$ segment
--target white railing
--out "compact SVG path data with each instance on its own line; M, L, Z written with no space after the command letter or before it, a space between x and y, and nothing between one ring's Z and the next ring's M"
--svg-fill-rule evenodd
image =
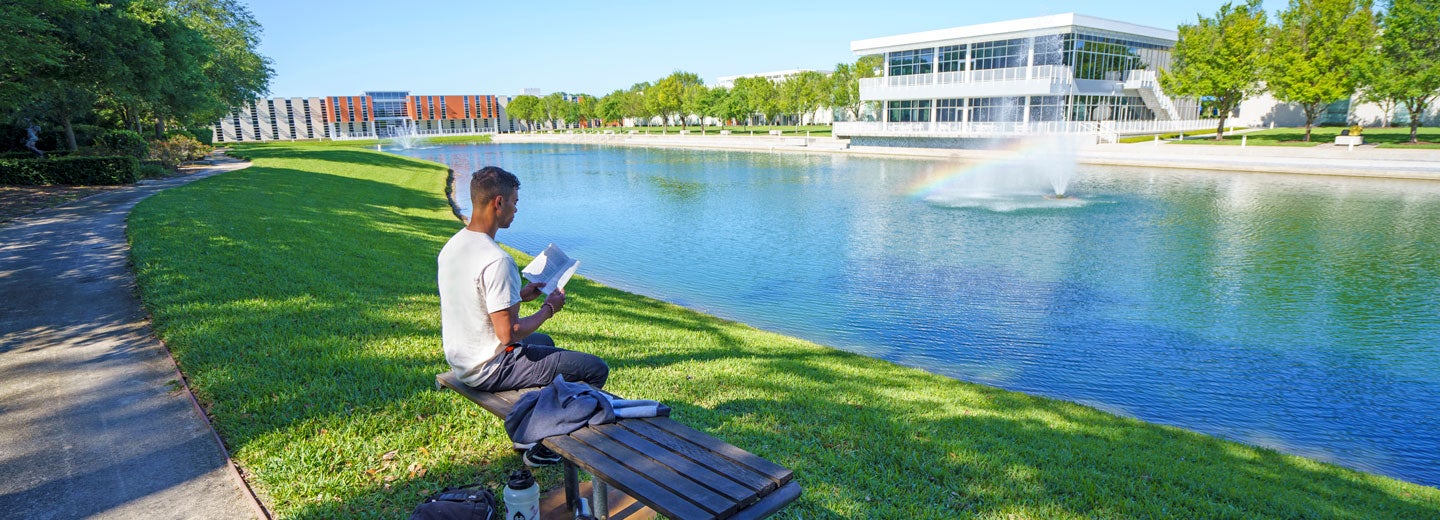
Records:
M1027 123L1021 122L836 122L831 133L838 136L953 137L980 137L1056 134L1094 134L1099 132L1099 122L1074 122L1052 121Z
M935 85L950 85L1012 81L1019 81L1037 79L1068 80L1073 76L1072 68L1062 65L1043 65L1039 66L975 70L892 76L860 79L860 85L862 89L919 87Z
M1219 124L1219 119L1193 119L1189 120L1137 121L1113 122L1104 122L1102 126L1103 130L1122 135L1130 135L1158 133L1187 132L1201 130L1214 130Z

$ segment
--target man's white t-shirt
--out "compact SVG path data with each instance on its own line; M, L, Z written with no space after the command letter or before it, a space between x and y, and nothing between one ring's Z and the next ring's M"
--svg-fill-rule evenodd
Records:
M467 385L474 386L490 377L498 366L489 362L504 350L490 319L490 313L508 308L520 302L520 275L512 257L499 247L491 237L484 233L462 229L447 242L438 256L438 282L442 320L442 343L446 358L458 378Z

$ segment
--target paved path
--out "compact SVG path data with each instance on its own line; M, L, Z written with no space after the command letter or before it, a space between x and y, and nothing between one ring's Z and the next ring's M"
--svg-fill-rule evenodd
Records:
M264 514L232 469L210 426L181 383L173 359L154 335L135 295L125 232L126 218L136 203L160 190L249 165L223 158L214 166L195 173L108 192L22 218L0 228L0 519L120 518L125 519L208 518L255 518Z

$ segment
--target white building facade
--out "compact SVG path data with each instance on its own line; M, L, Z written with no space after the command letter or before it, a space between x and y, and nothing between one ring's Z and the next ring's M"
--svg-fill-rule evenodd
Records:
M1168 97L1158 83L1158 71L1169 67L1177 32L1070 13L854 41L850 48L857 56L882 55L883 76L860 80L861 101L879 103L878 121L836 123L834 135L855 138L883 138L894 137L928 139L987 138L1041 134L1091 134L1110 141L1121 135L1214 128L1214 121L1200 120L1197 101Z

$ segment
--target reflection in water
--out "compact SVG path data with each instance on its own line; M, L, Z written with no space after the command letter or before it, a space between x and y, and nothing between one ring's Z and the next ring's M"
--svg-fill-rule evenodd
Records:
M548 145L481 145L406 152L468 172L495 163L522 178L521 218L500 239L531 254L553 241L585 262L585 277L765 328L962 379L1088 404L1114 412L1266 446L1431 485L1440 481L1440 318L1440 186L1435 183L1082 167L1066 188L1079 205L1065 208L1037 196L1040 206L1010 211L917 199L913 190L950 165L930 161L734 152L673 151Z

